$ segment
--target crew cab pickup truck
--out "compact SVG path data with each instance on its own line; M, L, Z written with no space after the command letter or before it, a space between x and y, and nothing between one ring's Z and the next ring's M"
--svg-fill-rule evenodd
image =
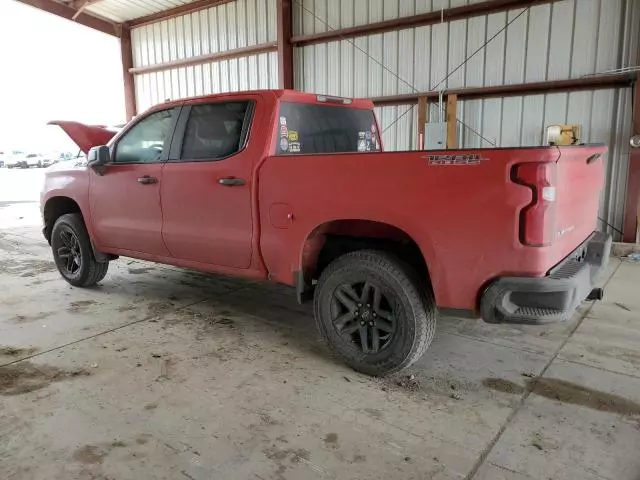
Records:
M161 104L138 116L119 132L70 122L57 122L87 154L87 165L47 171L42 200L44 231L60 274L73 286L88 287L104 279L111 260L124 256L216 273L276 282L294 287L300 301L312 300L318 329L330 347L355 369L374 376L403 370L419 358L432 340L438 311L457 316L481 317L488 322L540 323L568 319L582 300L601 297L602 291L594 287L598 273L604 269L610 252L610 237L595 231L603 171L604 146L545 147L431 151L383 152L380 129L370 100L337 98L283 90L272 90L211 95Z

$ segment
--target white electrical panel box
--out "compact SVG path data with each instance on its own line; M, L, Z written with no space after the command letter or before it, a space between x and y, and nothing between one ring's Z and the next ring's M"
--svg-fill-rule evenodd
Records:
M447 122L431 122L425 124L425 129L424 150L436 150L445 149L447 144Z
M424 150L439 150L447 148L447 134L448 130L446 122L431 122L425 124ZM464 145L464 125L460 122L458 125L457 138L457 142L459 146Z

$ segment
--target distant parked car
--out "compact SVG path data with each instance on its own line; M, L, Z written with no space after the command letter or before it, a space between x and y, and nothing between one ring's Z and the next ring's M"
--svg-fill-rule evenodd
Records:
M9 168L26 168L27 164L24 152L15 150L8 155L5 161L5 165Z
M52 165L58 161L57 157L56 156L51 154L48 154L43 156L42 167L48 167Z
M31 153L26 155L25 160L26 158L26 164L24 168L35 167L40 168L44 166L47 166L51 164L50 160L47 160L45 156L41 154L37 153Z

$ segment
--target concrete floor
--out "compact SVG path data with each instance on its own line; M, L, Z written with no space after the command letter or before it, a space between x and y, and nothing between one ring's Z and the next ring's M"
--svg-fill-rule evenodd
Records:
M639 480L640 472L640 265L612 260L606 279L606 301L584 304L571 322L545 327L490 326L478 321L442 318L434 342L424 358L405 375L379 380L356 374L331 356L317 337L309 308L297 305L291 292L281 287L210 276L127 259L115 261L102 285L91 290L73 289L59 277L39 230L38 203L32 203L42 171L0 171L0 479L255 479L259 480L334 479L523 479Z

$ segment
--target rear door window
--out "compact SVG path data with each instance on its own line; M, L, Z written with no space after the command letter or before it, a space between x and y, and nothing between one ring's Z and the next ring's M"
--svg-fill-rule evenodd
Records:
M363 152L371 152L380 151L380 142L373 111L330 105L309 104L286 102L280 103L277 149L278 155L295 154L309 154Z
M193 105L186 126L181 157L182 161L203 160L222 160L238 152L245 147L253 102L245 101L235 101Z

